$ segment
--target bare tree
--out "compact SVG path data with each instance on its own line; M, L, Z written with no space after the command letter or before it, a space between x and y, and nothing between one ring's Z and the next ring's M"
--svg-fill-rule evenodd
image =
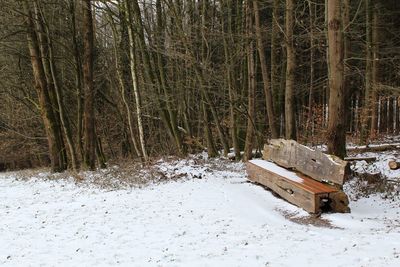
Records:
M295 89L294 85L295 81L295 71L296 67L295 58L294 42L293 38L294 24L294 12L295 0L286 0L285 24L286 50L287 57L286 74L285 102L285 133L286 139L297 139L296 132L295 109Z
M41 114L46 132L48 142L50 159L51 161L51 167L52 171L57 172L65 170L67 166L62 152L64 148L63 147L62 136L60 130L57 126L56 117L51 100L42 60L43 55L41 54L38 34L36 30L34 19L28 2L24 1L25 16L24 18L27 29L27 38L33 72L34 76L35 86L38 95Z
M341 0L328 0L328 39L329 59L328 63L330 68L329 85L330 92L329 103L329 114L327 134L328 153L333 154L342 158L346 155L346 138L345 133L346 129L345 116L345 100L344 75L344 54L343 29L341 14Z
M83 39L84 45L83 70L84 86L84 165L91 170L95 170L95 149L96 145L95 126L94 100L95 94L94 81L93 81L94 39L93 18L92 11L91 0L84 0L83 5L83 27L84 35Z
M257 45L261 67L263 80L264 90L266 101L266 105L268 120L272 138L277 138L278 135L275 123L275 117L273 103L273 99L271 90L270 81L267 65L264 46L262 37L262 33L261 29L259 12L258 5L258 0L253 0L253 5L255 21L255 29L257 41Z

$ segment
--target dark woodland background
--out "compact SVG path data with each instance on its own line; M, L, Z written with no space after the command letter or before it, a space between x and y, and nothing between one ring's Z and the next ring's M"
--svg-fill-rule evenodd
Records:
M316 0L312 1L278 0L253 1L229 0L117 0L113 1L67 0L0 0L0 169L51 166L53 171L70 169L105 167L107 161L125 158L147 162L153 157L172 154L181 156L206 149L209 155L227 154L232 147L236 160L241 158L240 150L245 160L251 158L253 149L259 148L270 138L282 137L310 144L327 144L330 152L342 157L345 153L345 138L356 143L368 143L382 136L399 134L400 128L400 0Z

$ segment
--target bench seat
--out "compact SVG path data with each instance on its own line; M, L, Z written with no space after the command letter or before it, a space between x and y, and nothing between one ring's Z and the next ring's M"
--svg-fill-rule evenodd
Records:
M348 212L348 203L347 196L343 195L344 193L335 187L315 180L301 173L286 169L266 160L257 159L247 162L247 171L249 180L253 182L261 184L271 189L280 196L289 202L302 208L308 212L313 213L318 213L324 210L332 210L342 212Z

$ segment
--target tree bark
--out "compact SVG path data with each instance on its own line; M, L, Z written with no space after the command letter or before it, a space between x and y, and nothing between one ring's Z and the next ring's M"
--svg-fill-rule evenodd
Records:
M350 26L350 0L343 0L342 15L343 26L344 52L344 85L346 97L345 96L346 113L345 117L349 119L346 120L346 129L352 131L353 129L353 125L354 119L352 119L351 106L352 108L352 101L355 97L354 89L353 91L352 87L351 76L349 64L351 63L348 61L350 58L351 48L349 28Z
M280 127L283 123L281 118L283 114L283 90L281 90L282 87L279 81L282 77L279 70L279 61L281 49L279 41L279 37L280 33L279 28L279 14L280 0L274 0L273 3L272 19L271 46L271 88L272 94L274 98L274 102L275 114L277 117L275 121L277 127L277 131L279 136L283 134Z
M25 16L24 20L27 27L27 38L29 49L36 90L38 95L41 115L45 128L49 150L51 165L51 170L54 172L60 172L66 169L66 165L62 153L62 144L60 138L60 129L57 128L56 123L56 116L52 107L51 99L48 90L48 86L44 70L43 64L41 60L42 56L40 52L38 35L35 29L35 25L31 10L30 9L28 1L24 1Z
M117 76L120 87L121 98L124 106L127 118L130 140L132 143L135 154L139 157L142 157L141 151L138 143L136 139L135 134L133 122L132 113L129 102L126 98L127 90L126 79L129 77L125 77L124 68L127 68L129 64L129 61L124 63L124 55L119 55L117 48L117 30L113 19L111 14L109 14L109 17L112 28L114 44L114 51L115 61ZM121 9L121 16L120 15L121 23L121 47L128 47L128 44L123 44L128 40L124 40L124 27L126 27L126 22L124 21L125 17L123 14L124 13ZM123 50L122 53L126 53ZM121 57L121 62L119 61ZM122 64L125 63L126 65Z
M388 129L387 133L390 135L393 134L394 128L394 98L390 96L388 98L388 124L387 129Z
M295 111L294 107L295 103L294 93L295 70L296 66L295 59L295 54L293 37L294 23L294 12L295 0L286 0L285 30L286 36L287 65L286 66L286 77L285 100L285 135L286 139L290 139L297 140L296 131Z
M258 5L258 0L253 0L253 5L255 21L255 29L257 41L257 45L261 67L262 73L263 85L266 101L266 105L268 120L272 138L277 138L278 135L275 123L275 117L273 103L273 99L270 82L265 53L262 37L259 12Z
M133 28L133 20L131 11L130 2L125 0L125 7L126 15L128 22L129 49L130 59L130 64L132 83L135 98L137 118L137 121L139 133L139 139L142 152L143 159L146 163L148 160L148 156L145 143L143 123L142 120L142 115L141 98L138 86L138 83L136 71L136 66L135 43L135 38Z
M41 59L47 85L47 89L50 99L50 104L53 110L54 114L54 121L56 132L56 137L61 146L60 151L61 157L63 161L63 165L67 168L68 164L68 160L65 147L60 119L60 115L56 93L55 82L51 74L50 57L51 59L49 43L46 34L44 22L44 16L42 12L39 7L39 4L37 0L33 1L34 16L35 20L34 21L35 27L37 34L38 43L41 56Z
M248 96L247 119L246 136L245 141L244 156L244 160L247 161L252 158L252 152L254 144L255 126L255 104L256 84L255 75L254 48L254 40L250 39L247 45L247 58L248 90ZM246 17L247 31L247 35L251 36L252 34L253 24L251 8L251 2L249 1L246 7Z
M327 137L328 153L344 158L346 154L345 117L345 101L344 78L344 46L342 29L343 31L341 16L341 0L328 0L328 43L329 59L328 63L330 67L329 86L330 97L329 98L329 111Z
M59 81L57 75L57 71L54 56L52 39L50 34L50 30L43 13L43 12L37 4L36 8L37 16L37 21L39 28L42 33L42 38L46 40L44 44L48 47L46 49L44 46L43 50L47 50L48 58L42 60L46 60L49 68L49 75L52 76L47 78L52 81L53 88L55 95L56 101L53 105L57 107L59 118L64 134L68 147L70 153L72 169L77 172L78 167L78 163L75 146L72 136L72 131L65 111L62 92L59 85Z
M162 53L165 51L163 43L164 38L165 25L163 17L161 0L157 0L156 3L157 31L156 29L156 45L158 49L156 62L158 70L158 76L159 82L165 99L165 104L168 114L168 120L170 127L169 127L177 148L180 155L186 155L186 148L183 142L181 133L179 132L178 125L178 117L176 109L173 108L177 106L177 102L172 96L170 92L170 88L168 80L166 76L164 57Z
M83 110L84 117L84 161L85 167L91 170L95 170L95 152L96 146L95 125L94 102L95 93L93 77L94 42L93 18L92 13L91 0L84 0L83 5L83 22L84 40L83 38L84 46L83 67L84 89L84 112Z
M369 6L372 10L369 14L370 17L372 14L371 23L369 26L371 33L371 42L367 42L369 53L371 57L367 59L368 64L370 64L371 71L370 69L371 74L367 73L366 76L373 80L370 81L371 101L371 135L373 136L377 133L378 129L378 97L379 75L379 35L378 22L379 18L377 14L379 6L376 2L373 7ZM371 5L371 3L368 4Z
M233 80L234 75L233 56L231 51L230 53L230 48L235 46L233 39L232 5L231 0L228 0L225 7L228 11L227 21L224 21L225 30L224 37L224 51L227 81L229 104L230 133L235 156L235 160L239 161L241 157L239 144L237 130L237 118L235 108L236 110L236 94L235 83Z
M309 12L310 34L310 83L309 87L308 106L308 113L306 127L306 136L310 135L309 134L313 135L312 128L313 130L314 122L313 110L314 86L314 61L315 55L314 40L315 12L315 4L310 1L308 2Z
M77 23L75 14L76 10L76 0L69 0L69 9L71 17L71 21L72 25L71 28L74 63L75 63L75 82L77 101L77 109L76 126L77 130L76 137L76 142L78 146L79 153L82 159L84 158L83 153L82 135L83 121L83 113L82 82L82 78L83 74L82 67L82 63L78 41L76 25Z

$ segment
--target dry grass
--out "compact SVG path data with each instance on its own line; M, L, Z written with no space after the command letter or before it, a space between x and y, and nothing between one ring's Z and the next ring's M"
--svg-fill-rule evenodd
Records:
M80 186L95 187L107 190L114 190L126 188L141 188L153 184L158 184L171 181L185 180L191 178L202 178L202 172L220 171L227 170L227 161L219 159L218 160L208 159L200 154L182 159L174 156L170 157L154 158L148 163L144 165L142 163L129 160L114 162L109 162L107 169L98 169L94 171L79 171L81 172L66 171L62 173L51 173L48 168L42 168L22 170L10 173L18 180L23 180L38 179L47 181L52 180L63 180L75 183ZM182 166L189 166L194 169L202 170L195 175L182 171ZM239 165L236 169L230 171L242 172L244 170Z

